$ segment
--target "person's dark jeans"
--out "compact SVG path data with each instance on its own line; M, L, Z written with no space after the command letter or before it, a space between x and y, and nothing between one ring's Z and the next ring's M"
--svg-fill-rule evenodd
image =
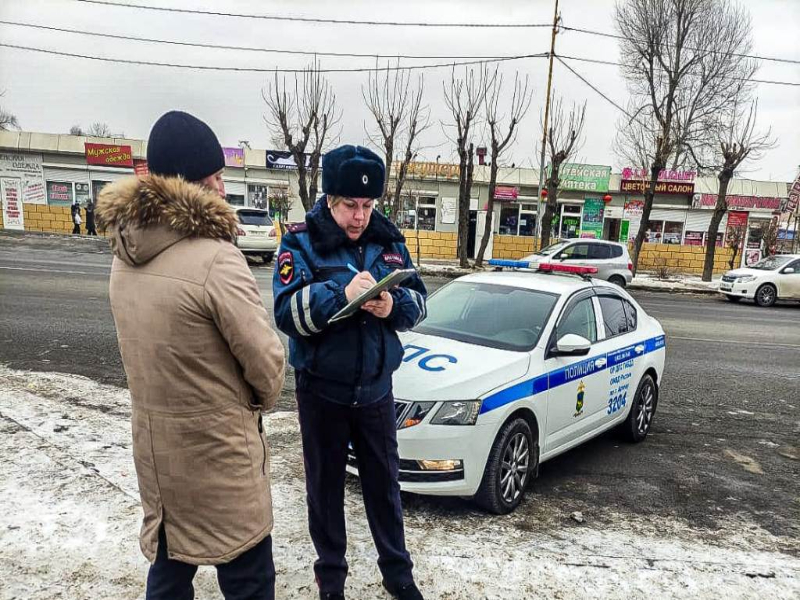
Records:
M310 392L297 389L297 399L303 446L310 534L318 555L314 568L320 592L343 592L348 570L345 554L347 545L344 509L344 491L348 442L352 443L357 462L368 523L379 555L378 564L384 579L391 585L398 587L413 582L412 570L413 564L405 546L403 519L398 478L399 458L397 447L394 401L390 394L378 403L357 407L339 404L321 399Z
M79 224L74 224L72 234L75 234L80 235L81 233L81 229Z
M268 536L258 544L228 563L216 565L218 582L225 600L274 600L275 574L272 553L272 538ZM197 566L168 558L164 529L162 524L159 534L159 542L156 560L150 567L147 580L146 600L194 600L193 579L197 571Z

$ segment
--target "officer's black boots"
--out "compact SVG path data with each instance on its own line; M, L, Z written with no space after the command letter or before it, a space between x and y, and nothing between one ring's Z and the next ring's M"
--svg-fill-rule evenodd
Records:
M401 587L395 587L390 585L385 581L383 581L384 588L397 600L424 600L422 595L417 587L413 582Z

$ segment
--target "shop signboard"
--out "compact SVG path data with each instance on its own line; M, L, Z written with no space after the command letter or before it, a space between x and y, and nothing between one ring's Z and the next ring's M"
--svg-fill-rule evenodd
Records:
M593 165L573 163L564 163L559 170L559 189L565 191L574 191L607 192L609 188L609 183L611 171L611 167L602 165Z
M495 186L494 199L497 200L517 200L519 193L519 188L510 186Z
M785 208L785 212L790 213L795 213L800 202L800 176L799 174L793 183L789 192L789 197Z
M101 144L85 142L85 153L87 165L98 165L112 167L134 167L132 152L131 146L127 145Z
M20 179L16 178L2 178L0 181L0 194L2 202L3 222L5 229L24 230L24 218L21 191Z
M644 200L628 200L624 206L624 217L629 223L628 240L633 240L638 233L640 226L643 213L644 204Z
M244 150L241 148L223 147L223 151L226 167L240 168L244 168Z
M291 152L287 151L266 150L266 169L285 170L297 170L298 166ZM306 168L310 167L310 155L305 153L305 166Z
M407 166L407 177L439 179L458 179L460 175L460 166L456 164L441 163L435 162L409 162ZM401 165L400 161L395 161L392 166L392 173L398 173Z
M18 179L20 188L20 201L25 204L46 204L46 195L41 154L33 154L14 152L0 152L0 177Z
M622 220L620 226L620 231L619 242L623 243L627 243L628 239L629 232L630 226L630 222L627 220Z
M47 187L47 204L55 206L68 206L72 204L74 197L73 184L69 182L48 181L46 185Z
M134 171L135 175L141 178L148 176L149 172L148 165L146 160L138 159L134 159Z
M603 232L603 220L604 204L601 198L589 198L587 197L584 202L582 223L580 237L601 239Z
M765 197L755 196L733 195L726 195L726 202L729 209L745 209L752 210L756 209L769 210L780 210L782 203L785 199L778 197ZM717 200L717 194L695 194L693 198L693 207L706 209L715 207Z
M743 228L747 226L748 218L748 212L744 211L728 211L728 217L727 224L728 228Z
M702 246L705 232L701 231L686 231L684 238L684 245L697 246Z
M655 188L655 194L682 195L694 195L694 183L662 181L657 181ZM628 193L637 193L641 194L645 193L649 186L649 181L623 179L620 184L620 191Z
M693 182L697 172L689 170L663 169L659 173L657 181L686 182ZM629 180L650 181L650 173L649 169L626 167L622 171L622 180Z

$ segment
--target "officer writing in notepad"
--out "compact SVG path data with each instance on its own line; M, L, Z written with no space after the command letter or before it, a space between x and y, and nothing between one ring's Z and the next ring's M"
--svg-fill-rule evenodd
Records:
M402 362L403 350L396 332L412 328L425 317L427 291L417 274L399 286L364 304L353 316L328 324L331 317L393 270L414 268L402 235L390 221L373 208L384 189L385 169L381 158L366 148L346 145L326 154L323 159L323 195L300 225L290 226L281 243L273 280L276 325L290 337L290 361L295 369L296 393L303 445L310 533L318 555L314 568L321 598L343 598L347 573L344 489L348 444L352 444L360 474L366 513L378 553L383 585L397 599L422 599L412 577L412 562L406 549L398 479L398 459L392 375Z

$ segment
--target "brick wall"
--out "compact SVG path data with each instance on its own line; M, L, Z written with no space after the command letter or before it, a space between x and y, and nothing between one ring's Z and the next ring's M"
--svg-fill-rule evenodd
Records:
M453 232L418 231L406 229L402 231L406 239L406 244L412 257L416 257L417 239L417 234L419 235L420 253L421 258L455 259L457 246L457 234Z
M492 257L500 259L519 259L534 252L539 240L532 237L523 236L501 235L495 235L493 239Z
M639 269L644 271L657 269L661 267L666 267L676 272L698 275L702 274L705 254L705 247L695 246L660 244L643 244L639 262ZM732 249L718 247L715 252L713 272L717 274L725 272L730 268L728 263L732 255Z
M68 234L72 232L73 225L69 206L55 206L31 204L23 204L24 222L25 231L35 231ZM82 230L85 230L85 225L82 225Z

